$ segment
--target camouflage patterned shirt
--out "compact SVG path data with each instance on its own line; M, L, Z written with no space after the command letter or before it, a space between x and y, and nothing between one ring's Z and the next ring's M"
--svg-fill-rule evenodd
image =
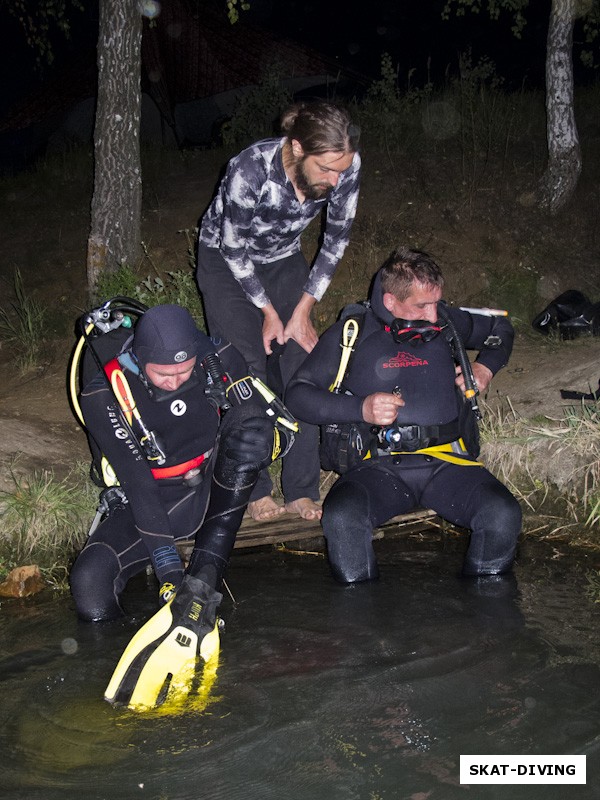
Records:
M300 250L300 235L326 205L326 220L324 236L304 289L318 300L322 298L348 243L357 205L361 162L359 154L355 152L351 167L340 174L337 186L326 196L317 200L306 199L300 203L283 167L282 152L285 138L258 141L229 161L225 175L211 204L202 219L199 238L204 245L220 250L232 273L252 302L259 308L271 302L255 270L255 263L263 264L282 259Z

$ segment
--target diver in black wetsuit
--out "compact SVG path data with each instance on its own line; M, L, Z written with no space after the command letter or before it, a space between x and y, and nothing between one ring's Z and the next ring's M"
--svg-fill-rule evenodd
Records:
M189 313L179 306L164 305L148 309L137 324L131 346L105 369L110 381L100 373L84 387L80 397L81 409L91 437L109 462L127 499L104 518L89 538L74 564L69 580L80 618L95 621L111 619L123 614L119 598L128 580L151 564L160 584L159 599L164 604L177 592L184 579L184 568L174 542L197 537L187 574L206 583L206 597L216 596L251 492L261 469L271 462L274 452L274 423L265 414L265 404L247 379L248 369L240 353L228 343L211 340L197 329ZM217 353L221 361L229 408L224 415L215 399L219 387L211 386L203 365ZM128 431L110 380L132 410ZM293 434L281 433L283 437L293 441Z
M314 424L341 423L367 423L382 428L371 458L346 472L331 489L324 502L322 522L332 572L338 581L350 583L378 578L378 567L372 544L372 530L395 516L419 507L429 508L454 524L471 529L470 541L463 565L464 575L496 575L511 569L521 524L521 509L512 494L476 460L477 452L467 450L459 420L462 411L465 377L457 367L448 337L452 324L467 348L480 351L471 369L480 393L485 391L495 373L507 363L512 348L513 328L506 318L469 313L441 304L443 277L438 266L427 254L403 248L393 253L375 277L370 306L360 323L360 332L340 393L329 392L339 364L342 321L327 330L288 386L285 403L298 418Z

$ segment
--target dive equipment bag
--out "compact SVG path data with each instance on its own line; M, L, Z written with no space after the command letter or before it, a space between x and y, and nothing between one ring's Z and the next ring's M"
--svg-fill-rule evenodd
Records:
M600 302L592 303L581 291L571 289L562 293L548 304L532 321L532 327L541 334L557 333L561 339L570 340L586 335L600 336Z

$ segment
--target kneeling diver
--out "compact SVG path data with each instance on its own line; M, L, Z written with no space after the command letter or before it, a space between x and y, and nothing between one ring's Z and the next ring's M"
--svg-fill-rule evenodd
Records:
M190 676L198 652L207 661L219 646L216 612L220 602L222 581L248 500L261 470L293 444L295 422L277 416L286 409L269 407L272 397L266 387L252 378L240 353L227 342L212 340L198 330L188 311L172 304L150 308L140 317L129 345L85 386L80 395L81 411L91 438L115 472L126 502L118 503L93 531L71 570L70 582L79 617L92 621L110 620L122 614L120 598L128 580L151 565L158 579L160 611L137 633L124 654L106 692L107 701L148 708L163 700L171 687L181 689ZM192 538L196 539L189 564L185 570L175 542ZM226 403L219 404L215 398L226 393ZM215 364L222 365L215 379Z

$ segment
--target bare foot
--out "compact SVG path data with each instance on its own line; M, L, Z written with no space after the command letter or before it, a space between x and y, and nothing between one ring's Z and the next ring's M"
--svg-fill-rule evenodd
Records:
M299 514L304 520L320 520L322 516L322 508L311 499L306 497L303 497L285 504L284 509L289 513L294 513Z
M255 501L248 502L247 512L250 517L256 521L263 521L278 516L284 512L285 508L277 504L271 496L267 495Z

